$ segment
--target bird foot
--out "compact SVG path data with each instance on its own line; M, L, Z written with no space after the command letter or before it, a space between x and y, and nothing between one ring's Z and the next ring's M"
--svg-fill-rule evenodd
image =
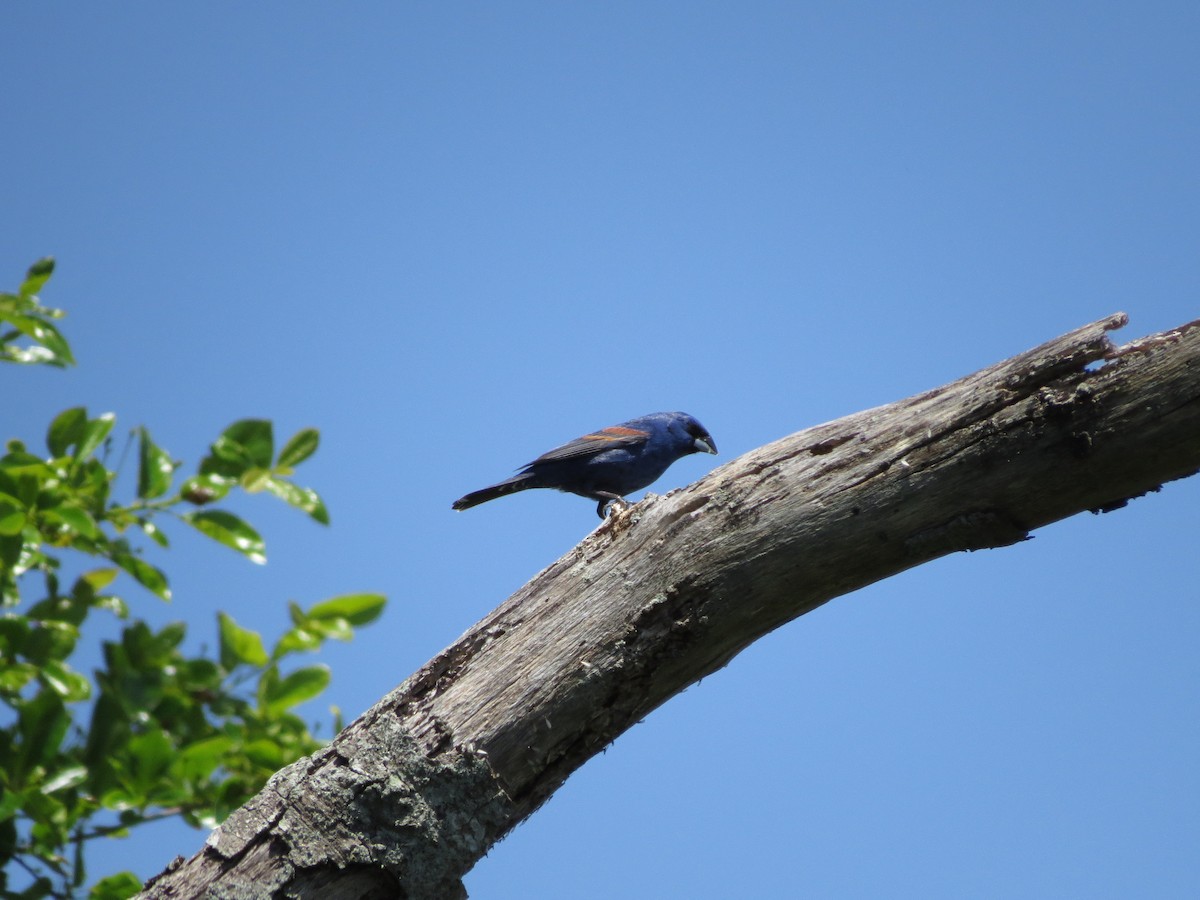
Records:
M628 501L621 497L612 497L599 500L597 508L597 512L602 519L606 519L617 512L627 510L631 505Z

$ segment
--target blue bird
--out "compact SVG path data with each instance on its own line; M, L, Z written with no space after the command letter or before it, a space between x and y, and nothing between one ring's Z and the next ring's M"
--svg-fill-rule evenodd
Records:
M532 488L550 488L598 500L597 512L602 519L610 502L626 505L625 495L651 484L677 459L696 452L717 454L715 443L706 429L693 416L680 412L661 412L644 416L588 434L549 451L525 466L512 478L467 494L453 503L452 509L463 510L505 495Z

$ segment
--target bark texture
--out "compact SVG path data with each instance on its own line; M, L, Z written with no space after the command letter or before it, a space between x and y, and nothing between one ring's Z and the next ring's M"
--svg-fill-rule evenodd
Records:
M1116 314L934 391L802 431L746 454L685 489L644 501L612 517L340 734L326 749L279 772L260 795L230 817L189 861L179 860L146 887L145 897L382 897L437 898L465 896L460 877L500 838L544 802L572 772L658 705L727 662L756 638L842 594L947 553L1008 545L1024 539L1032 529L1085 510L1105 511L1200 468L1200 321L1116 348L1106 334L1126 322Z

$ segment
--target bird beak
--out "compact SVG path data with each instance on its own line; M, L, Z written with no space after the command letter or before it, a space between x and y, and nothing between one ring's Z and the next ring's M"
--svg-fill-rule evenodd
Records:
M693 446L696 452L702 452L716 455L717 451L715 447L715 443L710 436L704 438L696 437L693 442Z

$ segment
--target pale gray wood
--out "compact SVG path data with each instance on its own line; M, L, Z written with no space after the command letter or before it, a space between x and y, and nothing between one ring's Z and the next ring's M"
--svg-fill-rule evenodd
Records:
M1039 526L1087 510L1114 510L1130 498L1200 469L1200 322L1115 348L1106 335L1126 322L1117 314L946 386L791 435L735 459L686 489L644 501L611 518L340 734L328 748L278 773L261 793L212 834L203 850L147 886L146 897L465 897L460 878L502 835L535 810L579 766L654 708L711 672L763 634L845 593L947 553L1013 544Z

